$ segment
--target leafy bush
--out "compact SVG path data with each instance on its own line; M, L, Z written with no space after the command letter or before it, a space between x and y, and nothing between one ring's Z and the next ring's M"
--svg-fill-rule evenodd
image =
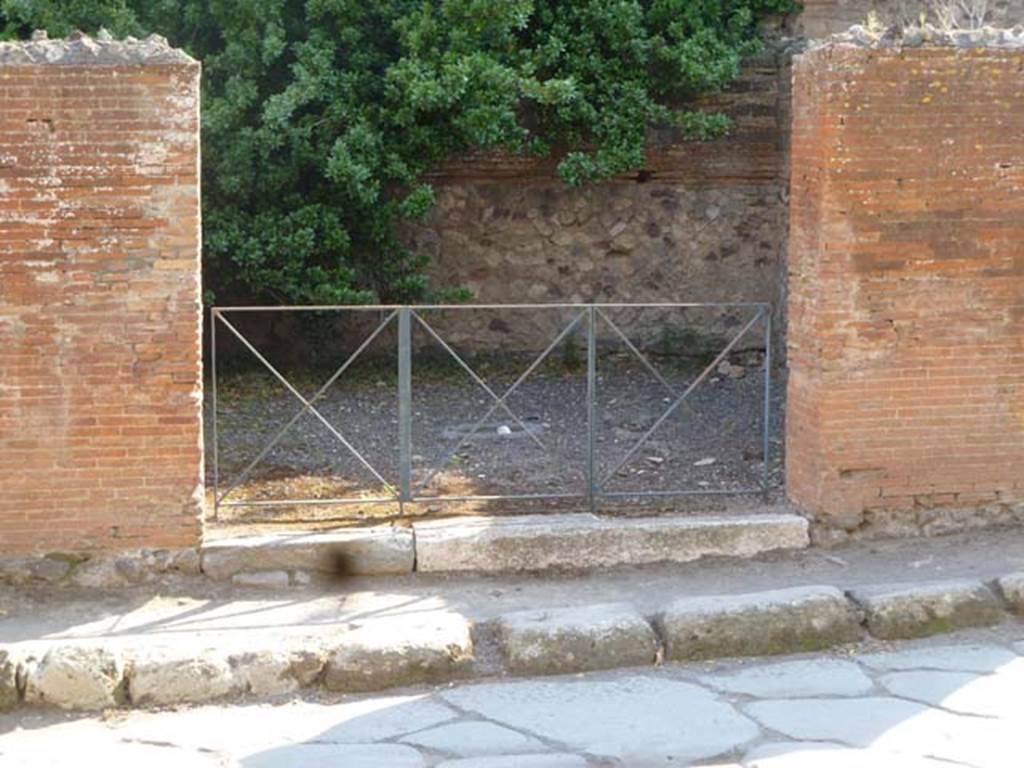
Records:
M426 295L425 258L402 247L396 225L427 214L434 196L423 175L453 155L473 148L560 155L559 173L568 185L597 181L643 166L646 129L652 125L675 125L689 138L708 139L724 133L729 123L723 115L670 107L726 86L738 73L741 58L757 49L756 21L766 14L790 12L792 0L0 0L0 36L16 37L44 27L54 36L105 26L117 35L158 32L203 61L203 181L207 286L265 301L330 303L416 299Z

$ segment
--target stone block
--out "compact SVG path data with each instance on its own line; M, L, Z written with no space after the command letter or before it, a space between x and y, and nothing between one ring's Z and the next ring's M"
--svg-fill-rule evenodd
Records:
M220 699L242 692L245 683L235 676L231 667L224 656L214 651L202 649L191 650L186 647L148 649L130 665L128 676L128 691L132 703L137 706L167 706L192 703L204 703Z
M125 702L124 664L120 656L114 652L100 647L71 645L53 647L44 654L41 659L27 662L25 698L28 703L78 710L96 710L117 706Z
M633 607L625 604L603 604L580 607L517 612L501 616L497 622L499 644L509 670L517 675L550 675L621 667L649 665L654 663L659 643L651 626Z
M824 586L807 586L758 593L685 598L672 603L655 618L656 626L665 645L667 658L677 660L693 660L723 657L795 653L821 649L858 640L861 634L857 611L837 588Z
M322 683L328 690L350 692L375 691L404 685L441 682L461 676L467 671L473 659L473 646L469 622L458 614L443 613L430 617L380 619L341 635L329 650Z
M867 629L874 636L881 639L900 639L922 637L970 627L989 626L1001 622L1005 617L998 599L988 588L979 582L957 580L923 585L869 587L853 590L850 595L863 608Z
M996 580L995 585L998 592L1006 603L1014 613L1024 615L1024 572L1019 572L1004 576Z
M625 519L600 518L589 514L567 514L559 515L532 515L504 518L463 518L415 523L417 570L425 572L444 571L471 571L488 572L586 569L626 564L635 565L662 562L685 562L712 555L745 557L780 549L804 548L809 544L807 520L797 515L769 514L691 518L663 517Z
M235 574L254 571L299 570L345 575L401 574L411 572L414 564L413 536L411 530L391 527L371 528L324 532L313 531L299 534L278 534L220 539L204 543L201 549L202 570L209 577L217 580L230 578Z

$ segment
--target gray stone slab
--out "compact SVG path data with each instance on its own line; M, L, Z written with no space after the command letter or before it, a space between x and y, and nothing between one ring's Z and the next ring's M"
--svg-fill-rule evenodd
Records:
M720 691L762 698L796 698L814 696L862 696L872 691L873 683L855 663L830 659L813 659L754 666L728 674L706 675L700 677L701 682Z
M562 753L553 753L549 754L518 754L496 757L483 757L445 761L439 764L435 768L587 768L588 764L587 760L581 756Z
M238 573L258 571L314 571L339 575L366 575L411 573L415 558L412 532L407 528L381 527L324 532L320 531L227 538L205 542L201 548L201 566L204 573L212 579L227 579Z
M179 745L227 754L251 754L269 750L283 743L313 742L345 745L393 741L411 733L427 729L455 719L458 714L442 702L419 695L363 697L325 703L297 700L281 705L258 704L210 705L183 709L172 712L134 712L129 719L118 727L117 737L142 742L172 742Z
M759 702L746 706L744 710L765 726L794 739L837 742L882 752L925 757L968 765L1012 767L1020 749L1020 724L984 718L957 715L916 703L887 697L849 699L805 699Z
M332 642L322 682L329 690L347 692L377 691L403 685L442 682L464 675L473 661L473 647L469 622L459 614L440 612L433 615L414 615L410 618L376 619L357 629L340 635Z
M910 585L902 587L872 587L853 590L850 594L864 610L867 628L873 636L883 639L904 639L927 636L972 627L993 625L1001 622L1005 616L999 601L985 585L974 581L958 580L922 585Z
M872 669L880 671L927 670L962 671L967 672L993 672L1018 658L1015 654L1004 648L993 645L963 644L912 648L878 653L863 654L856 657L858 661Z
M535 515L506 518L463 518L415 523L417 570L426 572L443 571L476 571L480 572L533 571L548 569L585 569L617 565L665 562L685 562L711 555L746 557L773 550L803 548L809 545L807 520L797 515L771 514L693 518L665 517L630 519L601 518L587 514Z
M840 742L848 745L869 747L879 736L895 726L924 714L929 710L924 705L887 697L867 697L850 699L793 699L755 702L744 707L744 711L764 726L793 739Z
M896 672L883 676L879 682L894 695L923 702L959 713L986 717L1016 719L1024 721L1024 659L1018 659L1000 668L997 674L987 674L935 671L918 671Z
M417 732L402 739L404 743L454 755L465 757L518 753L541 752L545 750L545 745L539 741L516 731L483 721L470 721L448 724Z
M824 586L809 586L749 594L685 598L672 603L657 616L655 622L666 648L666 657L675 660L693 660L732 656L767 655L815 650L855 641L861 636L857 613L838 589Z
M868 766L876 768L948 768L949 763L909 755L878 750L848 747L842 745L776 742L757 746L744 757L745 768L864 768Z
M499 645L510 672L521 675L545 675L654 664L658 648L658 641L650 624L630 605L619 603L519 612L504 615L496 621Z
M996 580L996 587L998 591L1012 611L1017 614L1024 615L1024 572L1020 572L1004 576Z
M356 744L290 744L248 756L239 761L239 768L425 768L427 764L423 756L413 748L401 745L379 744L360 745Z
M571 680L517 681L461 687L441 694L444 699L463 709L472 711L521 731L563 744L567 749L601 758L615 758L630 766L665 763L672 759L681 764L726 753L754 739L759 734L756 725L703 688L683 682L638 675L607 680Z

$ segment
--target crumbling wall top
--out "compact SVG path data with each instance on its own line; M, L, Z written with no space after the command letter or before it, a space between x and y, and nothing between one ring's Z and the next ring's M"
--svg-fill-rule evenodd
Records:
M36 65L43 64L74 66L99 65L115 65L194 64L195 60L182 50L172 47L164 37L154 34L142 39L132 37L116 40L106 30L100 30L93 38L78 31L62 39L49 39L44 31L37 31L28 41L0 42L0 66Z
M833 47L896 48L945 47L962 49L981 48L1024 49L1024 26L1009 28L986 26L975 29L945 28L926 23L907 26L894 25L890 26L854 25L844 32L808 43L808 50Z

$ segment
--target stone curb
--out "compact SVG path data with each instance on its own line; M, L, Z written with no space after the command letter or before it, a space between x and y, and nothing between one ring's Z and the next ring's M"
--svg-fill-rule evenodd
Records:
M915 585L876 587L852 590L848 596L861 607L865 615L865 624L870 634L877 638L889 640L924 637L970 627L988 626L1001 622L1005 616L1003 605L985 584L964 580Z
M217 644L216 638L195 639L171 646L144 641L135 647L114 646L97 640L53 644L37 651L26 645L0 646L0 712L22 704L78 710L196 704L238 697L268 698L318 686L332 691L356 693L498 675L551 675L660 663L661 658L684 661L739 656L797 653L856 642L867 635L882 639L923 636L974 626L988 626L1021 612L1024 573L1013 573L991 582L958 581L855 589L846 594L832 586L810 586L756 593L678 599L646 619L628 604L606 604L510 613L475 626L460 614L440 611L410 619L398 617L379 618L353 627L335 627L315 637L290 637L269 648Z

